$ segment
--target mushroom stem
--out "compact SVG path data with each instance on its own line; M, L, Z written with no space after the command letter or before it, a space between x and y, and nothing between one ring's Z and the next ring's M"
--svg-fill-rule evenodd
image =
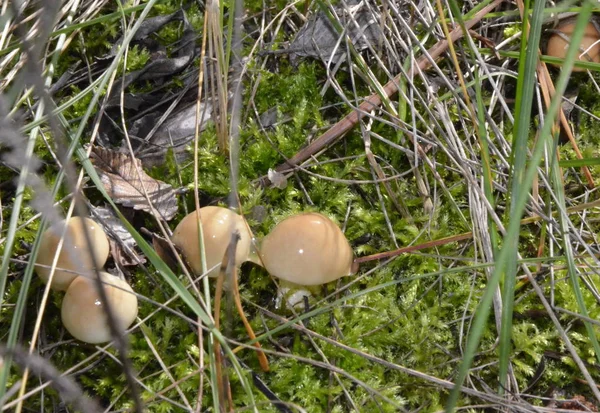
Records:
M235 262L235 249L239 238L234 234L222 260L217 281L214 304L214 315L215 325L218 329L220 322L220 313L222 293L225 282L225 278L231 274L231 289L236 307L249 337L252 341L256 339L256 335L253 330L244 313L239 293L239 287L237 273L237 266ZM269 363L264 352L259 342L252 344L256 347L258 360L262 370L266 372L270 371ZM217 357L220 358L219 344L215 342L215 349Z
M233 283L234 285L232 290L235 304L242 321L250 339L255 341L256 336L253 330L244 313L239 292L239 287L237 277L237 269L235 266L233 269ZM262 350L262 348L258 341L253 344L257 349L257 354L258 360L262 370L266 372L270 371L268 360L265 354Z

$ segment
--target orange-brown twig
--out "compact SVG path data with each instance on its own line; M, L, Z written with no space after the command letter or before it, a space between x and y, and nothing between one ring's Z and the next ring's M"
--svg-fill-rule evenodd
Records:
M354 262L359 264L365 262L394 257L402 254L447 244L449 243L461 241L467 239L472 238L473 232L469 232L423 243L422 244L405 247L390 251L383 252L361 257L355 259Z
M227 272L230 271L232 276L232 282L230 288L232 288L232 292L236 308L241 318L250 339L253 340L257 337L244 314L239 293L239 287L237 274L238 272L234 262L235 260L235 242L232 241L227 249L221 265L216 287L214 309L215 326L219 329L220 321L220 316L221 300L224 282ZM257 357L262 370L266 372L270 370L269 364L265 354L261 349L261 343L257 342L253 344L257 349ZM215 341L215 351L219 349L219 345ZM215 355L220 359L220 351ZM233 247L233 253L231 251Z

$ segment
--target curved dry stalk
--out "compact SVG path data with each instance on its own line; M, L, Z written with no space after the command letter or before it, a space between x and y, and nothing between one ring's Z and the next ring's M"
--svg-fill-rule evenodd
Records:
M79 410L83 412L98 413L104 411L95 400L88 398L76 382L69 377L62 374L46 359L38 355L30 353L25 349L18 346L10 349L0 344L0 357L11 357L14 362L22 368L42 377L48 383L55 388L65 402L73 404ZM19 401L21 402L25 399L24 395L19 395Z

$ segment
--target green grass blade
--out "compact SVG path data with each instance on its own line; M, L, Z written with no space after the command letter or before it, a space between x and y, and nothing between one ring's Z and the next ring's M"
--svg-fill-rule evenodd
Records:
M86 112L79 122L79 126L74 134L70 136L71 142L67 152L71 155L76 151L82 160L83 165L99 190L113 207L144 253L187 306L192 309L221 344L223 349L231 360L234 369L252 405L255 404L252 389L241 366L222 335L214 326L210 317L202 307L139 234L124 218L104 190L101 182L93 167L79 143L86 130L86 126L107 86L134 34L143 22L157 0L150 0L144 7L134 26L124 37L122 46L117 53L113 61L104 74L73 99L53 111L49 116L57 116L64 127L68 129L68 123L62 115L63 111L80 99L92 93L93 95ZM8 345L15 342L19 331L20 320L28 293L28 286L31 280L34 269L34 261L41 237L37 236L32 249L31 259L25 271L23 287L19 295L15 309L15 316L11 325ZM31 135L37 135L37 130L46 120L48 115L39 116L20 132L29 131ZM18 201L13 206L13 211L9 228L9 234L15 234L21 208ZM8 369L1 369L0 374L0 399L5 390ZM54 186L54 196L64 180L64 172L60 170ZM6 242L4 254L10 257L12 250ZM23 195L24 186L19 186L17 193L17 198ZM4 258L1 266L8 266L9 260ZM43 231L44 223L43 221L37 235ZM35 139L31 139L31 145L35 144Z
M565 64L556 86L556 94L553 98L545 118L545 122L540 132L538 140L535 145L529 164L525 171L522 182L513 205L512 215L504 241L504 246L517 245L520 227L519 219L524 212L535 175L544 153L545 142L551 134L551 129L560 107L561 99L569 79L574 60L578 49L574 47L569 47ZM494 292L498 285L509 264L513 262L514 248L505 248L500 251L493 274L489 281L477 311L476 311L463 360L456 379L455 386L451 393L446 406L446 411L454 411L457 404L461 386L467 375L477 349L490 313L490 306ZM589 1L582 9L578 22L586 21L590 18L592 6ZM572 45L578 44L583 36L583 31L577 31L572 38Z
M558 164L560 167L564 168L573 167L575 168L587 166L591 166L600 165L600 158L582 158L584 159L566 160L560 160Z
M521 43L519 65L519 75L517 81L517 101L515 111L516 115L513 130L513 138L511 154L511 164L512 168L511 181L511 194L517 194L522 187L525 172L530 134L531 108L533 103L534 87L536 83L536 70L543 19L545 1L535 3L530 25L525 11L522 27L522 33L530 32L528 36L521 36ZM499 348L499 394L503 393L506 385L511 349L512 327L512 321L514 305L514 292L516 281L518 243L506 243L504 247L510 250L504 270L504 283L502 291L502 311ZM509 217L515 217L516 209L516 197L511 197ZM529 10L530 2L526 0L524 10Z
M118 20L124 14L128 15L143 9L146 7L146 3L141 5L133 6L102 16L80 23L71 25L55 31L51 35L55 37L65 34L68 34L78 30L98 24L106 24ZM5 55L20 47L18 43L12 43L1 49L0 50L0 57Z
M198 302L167 265L158 255L154 250L120 212L116 205L105 190L101 180L84 150L80 147L78 154L85 170L105 199L111 206L123 224L135 240L137 244L147 258L155 267L159 273L189 308L198 316L209 331L219 342L224 350L228 355L233 366L248 396L254 405L254 398L251 387L243 370L236 357L231 350L225 338L220 331L216 329L213 321L206 311Z
M566 258L569 277L579 310L580 314L589 319L589 313L587 309L579 283L579 272L575 263L573 251L573 246L570 240L569 229L569 218L566 212L566 204L563 181L561 174L561 170L557 164L556 149L557 151L557 138L548 152L552 154L551 181L553 186L557 207L559 210L559 221L562 239L564 254ZM584 319L583 321L598 361L600 364L600 346L593 325Z

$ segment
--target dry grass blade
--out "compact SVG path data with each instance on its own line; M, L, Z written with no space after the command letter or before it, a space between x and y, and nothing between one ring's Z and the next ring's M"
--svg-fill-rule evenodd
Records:
M35 22L38 27L28 32L24 24L28 18L21 13L25 12L11 3L11 12L18 17L14 31L20 38L20 44L22 51L22 57L26 57L24 78L17 82L17 88L30 84L31 90L35 91L38 100L35 115L36 119L46 114L49 129L56 143L56 149L61 169L57 186L65 176L70 190L74 195L69 214L74 210L82 216L87 216L87 211L84 205L80 200L80 183L77 179L77 174L70 158L73 148L67 141L67 136L64 127L65 122L64 118L56 113L57 105L48 90L59 54L55 53L47 68L43 68L42 52L51 32L54 28L55 19L59 14L60 6L59 2L50 2L39 8L39 20ZM115 322L114 312L110 305L105 305L106 319L112 336L115 340L124 369L125 375L129 383L136 411L141 412L142 408L132 366L127 356L127 344L123 339L121 332ZM17 413L22 410L24 393L27 385L28 369L25 369L19 396L19 402L16 407ZM21 291L19 301L22 302L27 291L33 270L32 262L29 262L25 277L27 281ZM30 353L34 350L45 306L37 317L33 338L30 344ZM96 271L96 285L100 299L106 303L106 295L99 278L98 271ZM23 161L23 175L28 176L27 165L31 159L36 159L30 152ZM34 128L31 133L30 145L34 142L40 130ZM51 211L50 216L54 216L53 205L49 202L41 209ZM3 395L5 389L4 372L0 372L2 382L0 391ZM87 245L91 246L90 235L84 227L84 234ZM36 32L41 41L33 42L29 35ZM8 342L12 345L16 339L12 330ZM18 207L12 214L17 217L20 211ZM34 244L34 259L36 250L40 244ZM71 13L66 20L70 23L72 17ZM46 302L47 293L42 302ZM65 39L61 37L59 44ZM6 249L11 251L12 246ZM18 327L17 322L13 328ZM1 277L5 279L5 273Z
M223 25L221 9L222 6L218 0L208 0L206 6L205 18L208 23L208 29L206 33L208 37L208 61L207 66L210 72L217 74L210 77L210 84L208 92L213 103L213 117L217 131L219 146L224 153L228 150L229 142L228 113L228 74L229 68L227 65L225 53L224 49L225 45L223 37Z
M150 212L156 212L160 218L167 221L172 219L178 211L176 194L173 188L169 185L148 175L143 171L141 161L126 154L107 149L94 146L90 154L90 158L102 180L105 189L114 201L127 207Z
M555 94L555 88L545 63L540 61L537 68L538 76L540 83L540 87L542 91L545 106L549 107L551 100ZM583 155L580 150L573 134L571 125L569 123L561 106L558 114L560 126L567 136L578 159L583 159ZM587 166L583 166L581 169L590 188L594 188L595 186L593 178L589 169Z
M78 384L74 380L67 376L62 375L47 359L35 354L31 354L25 349L18 347L10 349L0 344L0 357L11 357L16 364L23 369L28 369L33 374L52 385L60 395L65 402L71 404L80 411L94 413L103 411L100 405L94 400L86 396Z

